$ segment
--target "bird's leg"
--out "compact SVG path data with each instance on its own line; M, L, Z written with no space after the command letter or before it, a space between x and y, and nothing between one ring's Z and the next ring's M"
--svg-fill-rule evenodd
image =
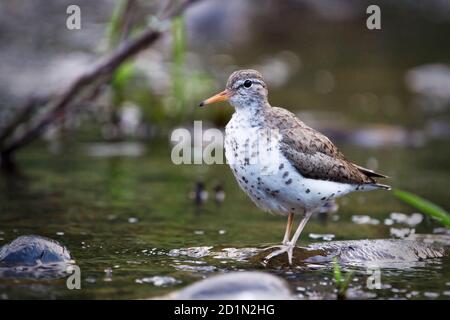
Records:
M289 213L284 237L281 245L278 245L272 246L266 249L271 249L275 248L279 249L274 251L264 258L265 262L269 261L270 259L283 253L288 251L289 246L288 248L289 238L292 230L292 226L294 221L294 215L293 213Z
M287 223L285 232L283 240L281 245L275 245L267 248L265 249L269 249L276 248L281 249L286 246L289 242L290 235L292 230L292 226L294 221L294 213L289 213Z
M267 261L274 257L286 252L288 255L288 260L290 265L292 264L293 252L296 243L301 234L301 233L313 212L311 211L307 211L304 216L299 225L291 241L287 241L283 240L283 244L280 246L275 246L279 249L269 254L264 260ZM293 214L291 219L288 216L288 224L286 232L289 236L293 221ZM286 239L286 234L284 238Z
M301 221L291 241L288 242L288 252L287 250L288 256L289 264L292 264L293 250L299 237L300 237L301 233L312 214L314 212L310 211L307 211L304 217Z
M292 230L292 226L294 221L294 215L293 213L289 213L287 222L285 234L282 243L283 245L287 245L288 244L290 235Z
M286 252L289 254L290 250L292 251L291 246L293 249L293 245L291 245L292 241L288 241L292 230L292 226L294 221L294 214L289 212L288 219L285 234L281 245L273 246L268 249L277 248L279 249L277 250L276 250L271 253L266 257L265 256L265 261L269 261L272 258ZM290 258L289 262L291 265L291 258ZM301 223L303 223L304 219L303 219ZM290 256L291 257L292 256L292 252Z

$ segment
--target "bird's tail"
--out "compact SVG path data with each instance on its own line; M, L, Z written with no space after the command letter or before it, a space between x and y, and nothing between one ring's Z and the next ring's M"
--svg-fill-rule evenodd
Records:
M360 185L356 185L354 191L363 191L381 190L379 189L387 190L391 190L391 187L388 185L380 184L375 182L373 183L369 183Z
M391 186L383 184L375 183L374 184L370 184L370 186L374 189L378 189L391 190Z

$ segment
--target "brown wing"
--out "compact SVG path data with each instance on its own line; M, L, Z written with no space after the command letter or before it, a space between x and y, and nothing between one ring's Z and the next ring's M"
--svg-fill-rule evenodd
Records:
M330 140L322 134L307 126L290 112L281 108L272 107L266 112L270 112L271 116L266 117L269 126L274 129L278 128L282 136L281 144L280 148L283 154L304 177L308 178L355 184L368 184L377 183L372 177L383 177L374 172L356 165L346 160L344 156Z

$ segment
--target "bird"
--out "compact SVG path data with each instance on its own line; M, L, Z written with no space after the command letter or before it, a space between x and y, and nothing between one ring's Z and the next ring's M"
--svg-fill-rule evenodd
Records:
M226 159L240 187L261 210L287 217L287 224L282 243L266 257L265 262L285 252L288 256L288 263L292 265L293 251L304 227L313 213L318 212L327 202L352 192L382 189L389 190L390 186L377 183L376 178L389 178L386 176L350 162L326 136L308 126L291 112L283 108L271 106L268 100L268 88L260 72L250 69L234 71L227 81L225 90L199 103L200 108L216 102L227 101L235 110L225 129L224 147ZM292 238L291 235L295 216L300 216L300 222Z
M200 181L197 181L195 185L195 189L190 192L189 194L189 198L194 201L195 206L199 209L207 202L209 195L207 191L205 190L205 186L204 182Z
M219 183L215 185L214 190L214 197L216 205L219 206L224 202L225 198L226 195L223 187L221 183Z

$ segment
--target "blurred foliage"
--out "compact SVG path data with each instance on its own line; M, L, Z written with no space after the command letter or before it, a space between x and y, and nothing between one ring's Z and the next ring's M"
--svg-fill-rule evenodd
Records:
M337 295L339 300L347 299L346 298L346 293L353 273L351 272L347 274L345 278L344 279L338 262L336 258L333 258L333 265L334 279L336 284L337 290Z
M121 18L124 16L127 6L128 0L120 0L117 1L110 20L107 27L107 32L108 46L110 50L114 48L120 41L120 38L122 34L123 19Z
M172 20L172 54L171 77L171 92L165 101L165 109L167 114L171 116L173 125L193 119L192 115L199 101L199 97L205 94L206 90L210 89L213 80L207 75L201 71L191 70L187 69L187 40L185 18L182 16Z
M185 105L185 88L184 69L186 54L186 35L184 17L179 17L174 19L172 23L172 39L173 43L172 48L173 56L173 60L171 76L172 80L172 96L174 99L173 107L175 112L181 110L183 105Z
M110 108L112 113L111 118L113 122L121 108L127 103L139 108L141 111L143 123L157 126L161 129L167 129L193 119L193 113L200 97L211 87L212 79L202 72L190 70L186 67L187 47L187 37L184 17L179 17L172 21L171 31L172 41L171 55L168 60L167 72L170 77L170 87L165 94L153 92L149 78L135 61L129 61L120 66L113 75L111 82ZM124 38L124 32L133 35L144 27L150 21L154 21L153 17L147 17L138 21L133 21L132 26L126 26L126 14L128 2L124 0L118 2L108 24L107 33L107 42L109 51L115 48ZM125 26L131 30L124 30Z
M132 62L126 62L119 67L114 74L113 78L111 82L112 92L112 102L114 106L119 106L125 101L126 97L126 89L125 91L127 85L132 79L136 75L136 70Z
M394 189L393 192L395 196L399 199L415 208L421 212L427 215L436 219L441 223L447 227L450 227L450 216L448 212L444 209L433 203L417 195L413 194L409 192L398 189Z

